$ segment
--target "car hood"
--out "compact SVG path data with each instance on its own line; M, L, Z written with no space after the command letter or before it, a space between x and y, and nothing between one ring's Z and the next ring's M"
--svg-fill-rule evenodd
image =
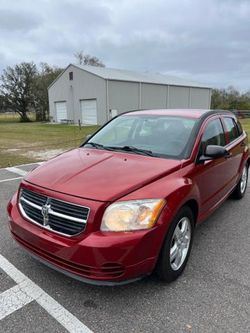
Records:
M181 165L181 161L146 156L127 153L85 148L78 148L62 154L45 163L34 170L25 177L25 180L30 183L59 192L84 198L101 201L112 201L121 197L137 189L178 169Z

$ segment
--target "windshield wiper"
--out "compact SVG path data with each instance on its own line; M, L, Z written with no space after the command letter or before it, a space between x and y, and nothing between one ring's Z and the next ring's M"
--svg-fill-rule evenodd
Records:
M119 150L123 151L132 152L144 155L151 156L155 156L152 151L139 148L132 146L124 145L126 146L108 146L104 147L104 149L115 150Z
M105 146L101 144L93 142L87 142L84 146L90 145L95 148L97 149L101 149L113 151L117 150L118 151L122 151L131 152L143 155L151 156L155 156L152 151L139 148L132 146L124 145L126 146Z
M105 149L105 147L101 144L100 144L93 142L87 142L84 146L86 145L90 145L95 148L100 149Z

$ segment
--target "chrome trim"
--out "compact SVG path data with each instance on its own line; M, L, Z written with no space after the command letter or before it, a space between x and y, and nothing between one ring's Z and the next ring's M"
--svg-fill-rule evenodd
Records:
M85 231L83 230L76 234L71 235L57 231L51 228L49 224L46 225L38 223L27 215L22 205L22 201L34 208L40 211L42 211L42 206L37 205L26 199L22 196L23 189L22 188L19 195L18 206L22 215L29 221L46 230L62 235L66 237L75 237ZM69 202L43 195L47 199L46 203L51 201L52 200L63 202L63 203L87 209L88 211L86 219L82 219L76 218L72 216L56 212L49 208L48 214L51 215L63 218L70 221L76 222L83 225L84 226L86 226L90 211L90 208ZM31 191L29 191L34 193L39 195L39 193Z
M88 211L89 213L90 209L89 207L78 204L71 202L63 200L56 198L52 198L54 197L47 196L43 194L40 194L40 193L29 190L27 191L37 194L46 198L48 198L53 201L53 200L61 202L68 204L69 204L79 207L88 209ZM21 193L23 189L21 189L20 194L21 196ZM53 205L53 202L52 203ZM87 217L88 219L88 216Z
M61 213L55 212L53 209L49 208L48 213L48 214L53 215L58 217L62 217L62 218L76 222L86 224L87 219L82 219L76 218L70 215L66 215ZM42 211L42 206L39 206L24 198L25 197L20 196L20 201L23 201L34 208L35 208L40 211ZM70 204L71 203L65 202L66 203ZM77 207L81 207L83 206L79 206ZM73 203L72 205L74 205Z
M66 237L70 238L78 235L84 231L81 231L80 233L72 235L70 235L53 230L49 225L44 226L44 225L37 222L29 217L28 217L23 208L20 202L19 201L18 205L22 215L23 215L24 218L33 224L34 224L40 227L45 230L51 231L52 232L63 236Z
M20 201L23 201L34 208L36 208L36 209L41 211L42 210L42 206L39 206L26 199L20 195Z
M65 219L80 223L86 224L87 219L86 221L86 219L81 219L73 217L70 216L72 215L64 215L64 214L53 211L51 208L49 208L48 213L48 214L53 215L59 217L61 217Z
M69 204L83 208L89 209L87 210L90 211L90 208L86 206L81 205L67 201L55 198L53 198L49 196L47 196L47 198L51 199L52 201L54 200L68 204ZM42 194L41 195L41 196L45 196L46 197L46 196ZM37 194L39 193L35 192L33 192ZM53 202L52 203L53 205Z

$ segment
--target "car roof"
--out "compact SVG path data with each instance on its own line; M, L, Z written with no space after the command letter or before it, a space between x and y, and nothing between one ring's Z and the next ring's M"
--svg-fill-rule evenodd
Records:
M142 115L140 116L147 115L153 115L151 116L158 115L163 115L184 117L196 119L202 118L206 118L211 115L222 114L231 116L235 116L232 112L223 110L219 110L199 109L149 109L145 110L137 110L129 111L122 114L125 115Z

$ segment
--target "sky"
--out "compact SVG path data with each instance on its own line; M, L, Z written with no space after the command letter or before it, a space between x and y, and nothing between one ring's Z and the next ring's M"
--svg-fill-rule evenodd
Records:
M45 62L65 68L70 63L76 63L74 53L79 51L96 56L108 67L118 68L174 75L206 84L212 87L225 88L231 85L242 91L250 90L250 0L240 0L87 0L0 0L0 74L4 68L24 61Z

